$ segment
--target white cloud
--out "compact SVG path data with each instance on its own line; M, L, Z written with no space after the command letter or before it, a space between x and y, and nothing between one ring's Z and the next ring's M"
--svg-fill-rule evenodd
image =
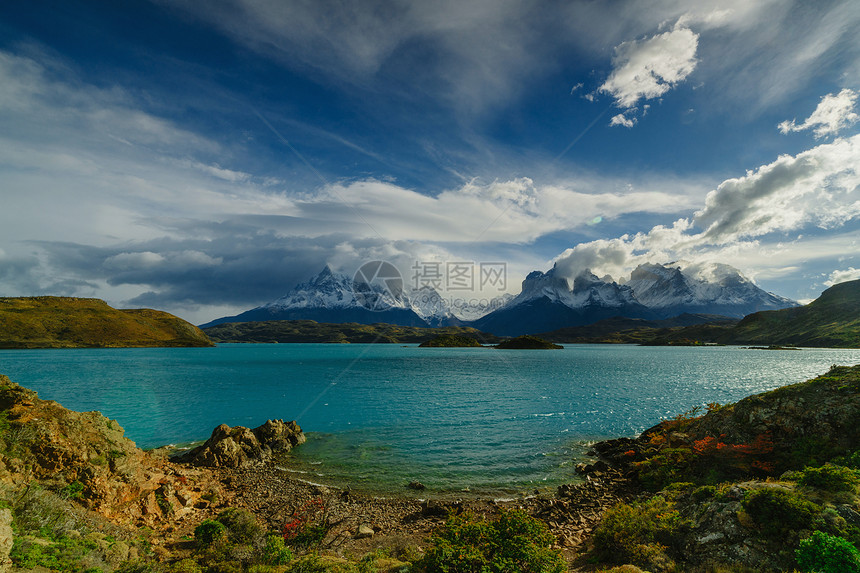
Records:
M860 120L860 116L854 110L860 94L846 87L837 94L829 94L823 97L814 112L802 123L798 125L795 120L785 121L778 125L779 130L784 134L791 132L795 132L812 129L815 137L819 138L829 135L835 135L841 130L852 126Z
M704 238L716 244L723 244L744 237L757 237L776 231L792 231L811 224L824 228L835 228L860 215L860 197L857 192L860 185L860 135L818 146L795 156L783 155L772 163L749 172L743 177L726 180L707 196L704 209L696 213L695 223L705 229Z
M689 219L680 219L670 226L657 226L646 232L582 243L561 253L554 261L565 276L571 278L587 268L599 275L624 276L638 265L647 262L661 263L683 260L693 263L727 262L739 267L750 276L774 277L813 260L856 256L860 242L856 233L822 237L804 236L803 231L816 228L837 229L860 217L860 135L818 146L794 156L786 155L739 178L726 180L707 195L705 207ZM792 239L785 236L792 232L796 234Z
M628 117L623 114L617 114L611 118L609 126L614 126L619 125L624 127L631 128L637 123L637 118L633 117Z
M860 279L860 269L850 267L843 270L835 270L829 275L828 279L823 283L827 286L832 286L841 283Z
M310 221L319 229L339 229L363 236L378 236L394 239L452 242L480 242L527 243L552 232L585 228L596 218L609 219L630 213L677 213L690 210L694 204L692 198L684 193L662 191L660 182L655 182L648 188L609 193L602 188L620 187L620 182L606 178L555 184L537 184L531 178L523 178L485 183L471 181L458 188L445 191L433 198L391 183L374 180L359 181L328 186L317 192L309 193L294 203L297 215Z
M635 107L640 99L653 99L661 96L685 79L696 67L696 54L699 36L687 27L677 26L672 30L645 39L625 42L616 47L613 59L613 70L605 82L600 86L599 90L612 96L618 106L629 109Z

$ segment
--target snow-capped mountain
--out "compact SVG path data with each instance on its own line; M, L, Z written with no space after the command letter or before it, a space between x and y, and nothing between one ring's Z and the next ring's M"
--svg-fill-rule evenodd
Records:
M449 306L448 301L439 294L435 289L426 286L416 290L412 290L404 295L406 301L414 312L419 316L431 327L460 325L463 321L454 314Z
M539 333L569 326L579 326L616 316L635 318L654 318L653 312L636 300L630 288L613 282L600 279L589 271L585 271L575 278L572 285L553 268L546 273L535 271L529 274L522 284L522 292L504 306L471 323L476 328L502 336Z
M299 284L279 299L235 316L220 318L201 326L206 327L227 322L245 322L275 320L299 320L306 319L330 323L340 323L355 322L363 324L386 323L408 326L427 326L427 321L415 311L408 297L399 288L386 288L377 284L362 282L355 284L352 276L335 272L327 265L319 274L307 281Z
M636 300L656 312L659 318L667 318L684 313L714 314L737 318L762 310L774 310L797 306L796 302L762 290L735 268L725 264L687 265L680 263L671 263L666 265L654 264L643 264L636 268L624 285L632 289Z
M665 319L683 314L718 315L737 318L762 310L771 310L798 306L794 301L763 291L732 266L721 264L699 265L672 265L644 264L636 268L629 279L620 284L607 277L600 279L588 270L575 277L572 286L567 278L558 275L555 267L546 273L534 271L523 281L522 292L503 307L473 322L472 326L497 335L511 335L546 332L565 327L587 325L603 319L619 316L630 318Z
M308 319L333 323L355 322L369 324L382 322L407 326L436 326L465 325L502 336L539 333L566 327L587 325L605 319L619 316L654 320L674 317L686 313L741 317L760 310L771 310L798 306L795 302L762 290L731 266L722 264L696 265L674 264L644 264L636 268L628 279L619 284L610 277L600 278L587 270L571 280L560 275L555 267L546 272L534 271L525 278L519 296L498 298L488 314L484 308L463 305L454 307L433 288L405 291L398 272L396 283L356 282L352 276L334 272L328 265L318 275L298 285L279 299L235 316L221 318L201 326L207 327L226 322Z

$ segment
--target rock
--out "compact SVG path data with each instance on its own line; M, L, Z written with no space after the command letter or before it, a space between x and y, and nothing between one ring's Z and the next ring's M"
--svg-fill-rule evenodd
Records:
M849 505L844 504L836 507L836 510L840 516L849 524L855 526L855 527L860 526L860 514Z
M409 489L418 490L422 490L426 489L426 486L422 483L418 481L413 481L406 485Z
M4 376L0 376L0 406L12 431L22 438L14 454L8 453L4 460L10 474L3 480L14 485L21 485L32 481L50 483L56 489L74 488L78 495L74 499L81 505L113 521L135 521L143 516L145 524L153 525L164 517L154 497L154 491L162 489L161 495L169 502L164 492L173 492L168 464L163 457L138 449L134 443L124 436L124 430L116 421L108 419L97 412L74 412L66 409L56 402L39 399L36 393L13 383Z
M3 507L0 511L0 573L4 573L9 572L12 564L9 557L13 544L13 532L11 527L12 519L12 514L10 509Z
M211 436L204 444L177 457L176 461L207 467L222 467L237 468L268 459L276 452L289 451L293 447L307 441L296 421L286 422L282 420L270 420L253 430L241 426L231 427L223 423L215 428Z
M373 536L375 532L374 528L370 525L365 523L359 526L355 535L354 538L357 539L369 538Z
M425 517L447 517L450 511L449 507L439 502L431 500L426 500L422 505L421 515Z

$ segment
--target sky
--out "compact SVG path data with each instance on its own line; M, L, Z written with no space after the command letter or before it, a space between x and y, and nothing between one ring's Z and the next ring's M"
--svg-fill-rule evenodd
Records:
M764 289L799 301L811 300L830 285L860 277L860 3L855 0L605 0L454 0L396 1L263 0L35 1L0 4L0 296L64 295L102 298L117 307L152 307L201 323L270 302L329 265L348 274L372 259L392 262L409 282L421 263L505 263L506 289L515 295L526 273L553 267L570 278L585 270L620 279L644 262L726 263L735 266Z

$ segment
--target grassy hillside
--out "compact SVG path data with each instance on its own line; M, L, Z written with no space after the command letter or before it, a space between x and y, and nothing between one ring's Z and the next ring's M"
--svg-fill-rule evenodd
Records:
M680 329L657 336L651 343L669 344L682 339L729 344L739 344L853 348L860 348L860 280L837 284L823 292L819 298L806 306L772 311L763 311L749 315L732 327L703 325Z
M788 309L755 313L744 318L728 335L732 343L747 344L775 344L805 346L850 348L860 347L860 280L838 284L828 289L817 299L806 306Z
M437 328L402 326L380 323L369 325L354 323L320 323L310 320L285 320L237 323L224 323L203 329L205 333L217 342L284 343L421 343L442 335L467 336L485 344L499 342L499 337L467 327L445 327Z
M212 342L195 326L168 313L149 309L116 310L101 300L65 297L21 297L17 298L0 298L0 348L65 348L88 347L152 347L213 346Z
M660 320L650 320L622 317L620 316L602 320L590 325L564 328L536 335L549 341L561 343L637 344L648 344L651 340L668 335L685 327L691 332L701 329L721 328L733 325L738 320L722 316L699 314L683 314L676 317Z

